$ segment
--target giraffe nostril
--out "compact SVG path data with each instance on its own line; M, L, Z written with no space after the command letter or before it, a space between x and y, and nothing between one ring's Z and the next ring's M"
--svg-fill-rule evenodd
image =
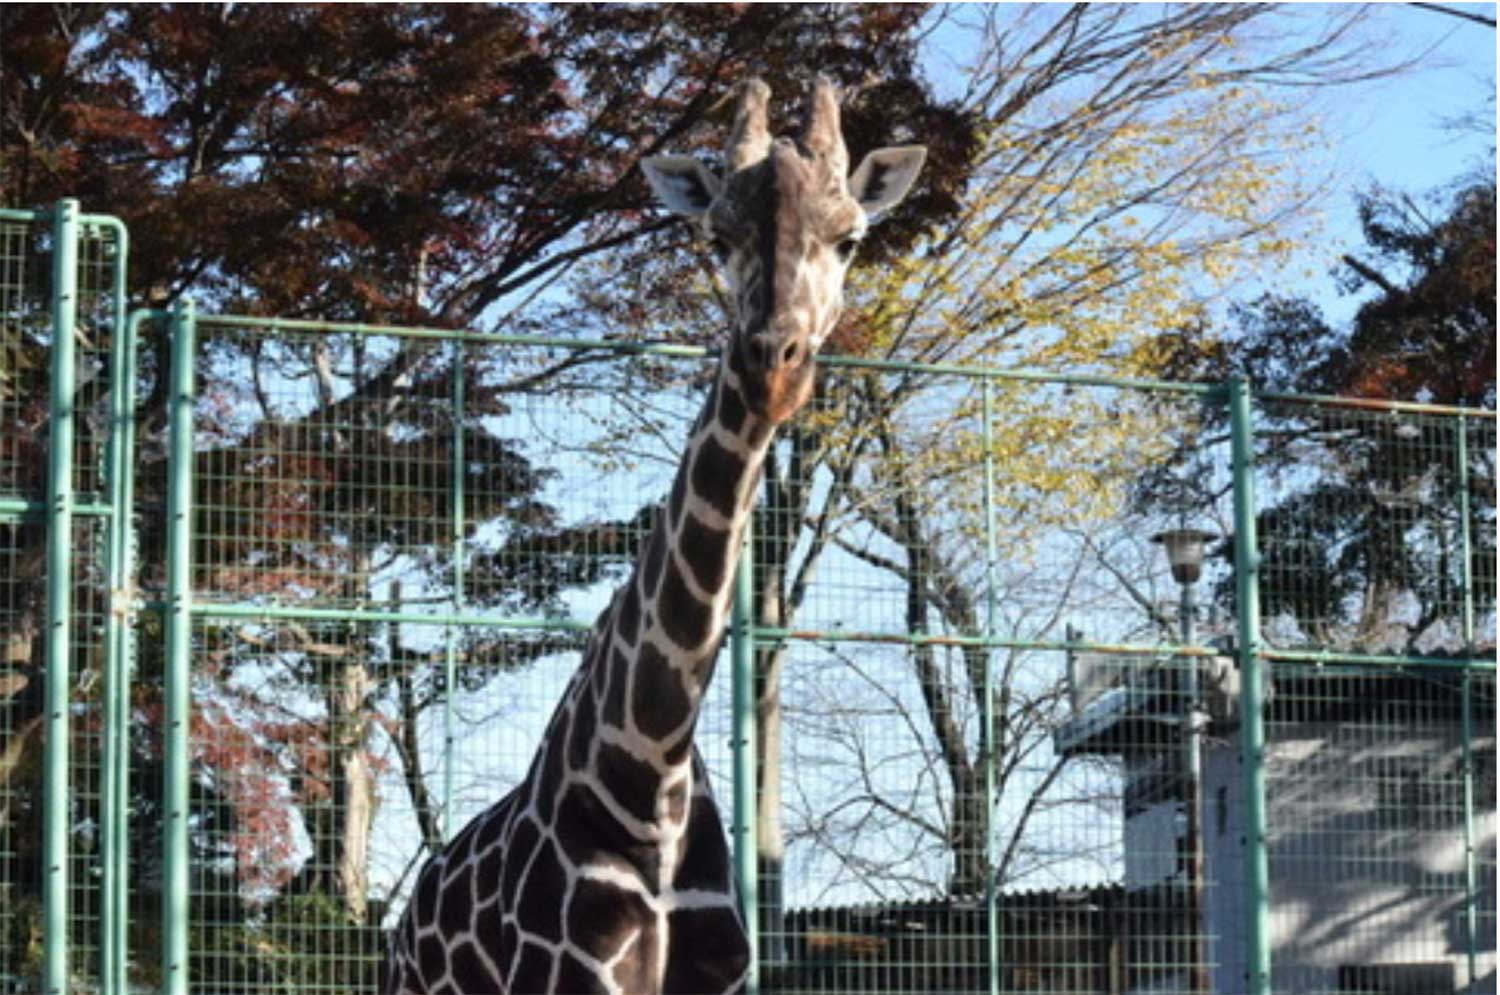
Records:
M750 366L761 371L771 371L796 365L804 355L802 342L795 338L788 340L781 336L769 334L761 334L748 338L745 347L745 354Z
M748 341L748 357L755 368L760 369L765 369L769 367L772 359L772 347L768 340L761 336L755 336Z

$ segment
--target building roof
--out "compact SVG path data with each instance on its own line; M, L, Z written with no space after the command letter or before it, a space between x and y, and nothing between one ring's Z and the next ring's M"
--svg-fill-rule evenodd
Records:
M1453 656L1454 666L1444 667L1440 657L1426 657L1420 666L1408 668L1390 664L1349 665L1270 661L1267 668L1266 721L1271 724L1402 720L1409 723L1462 721L1464 709L1465 675L1474 673L1460 664L1473 658L1465 654ZM1183 706L1182 667L1154 667L1095 697L1088 705L1054 730L1054 747L1060 754L1115 754L1166 749L1181 740ZM1204 698L1222 698L1220 707L1210 707L1212 733L1225 737L1238 727L1238 669L1204 689ZM1492 670L1487 672L1488 680L1467 681L1470 720L1482 727L1492 727L1497 714Z

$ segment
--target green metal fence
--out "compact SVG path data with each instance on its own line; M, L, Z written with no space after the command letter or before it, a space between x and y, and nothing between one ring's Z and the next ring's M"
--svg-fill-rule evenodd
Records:
M1495 413L1253 394L1246 385L1155 384L834 357L824 361L816 406L786 431L771 461L721 670L698 730L733 839L763 992L1495 991ZM423 856L521 778L591 620L626 570L668 481L710 366L701 350L205 314L187 305L126 315L125 230L66 202L54 212L0 214L0 991L360 991L374 988L384 939ZM1202 567L1173 575L1162 546L1205 539Z

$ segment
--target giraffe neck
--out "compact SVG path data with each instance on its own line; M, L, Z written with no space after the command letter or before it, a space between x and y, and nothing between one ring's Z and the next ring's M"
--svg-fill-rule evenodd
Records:
M695 723L725 632L737 559L775 425L747 409L735 351L731 347L722 361L714 387L694 425L668 499L661 507L634 570L597 623L585 659L565 706L571 709L567 765L592 783L606 808L636 839L659 838L682 826L696 781L690 764Z

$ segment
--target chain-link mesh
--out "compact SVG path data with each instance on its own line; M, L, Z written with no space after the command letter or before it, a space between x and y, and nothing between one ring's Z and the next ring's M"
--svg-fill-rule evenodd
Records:
M11 989L40 968L42 925L40 888L42 672L45 586L45 527L40 514L46 491L45 437L48 409L48 365L45 345L49 322L47 262L39 226L25 220L0 221L0 502L7 502L0 514L0 744L0 969L0 986Z
M1466 957L1472 927L1480 954L1476 966L1493 972L1495 753L1494 676L1407 669L1358 669L1290 664L1276 667L1267 727L1268 845L1274 990L1332 994L1353 991L1445 992L1481 990ZM1208 837L1229 853L1241 849L1233 812ZM1233 770L1226 763L1227 789L1233 791Z
M816 405L784 430L770 458L754 527L751 609L755 790L749 804L762 991L1245 991L1250 917L1265 912L1277 992L1494 990L1494 737L1494 415L1272 398L1253 409L1253 477L1234 479L1229 405L1222 391L836 361L825 365ZM37 977L42 949L40 830L43 805L66 805L72 861L70 964L80 987L90 987L108 926L104 741L121 721L127 760L130 984L161 988L164 852L165 675L179 667L190 680L187 975L193 991L372 991L388 925L403 907L422 859L523 778L591 622L634 561L710 379L711 361L673 351L205 316L194 357L191 630L189 659L165 658L168 455L163 353L151 352L131 387L145 401L133 470L137 590L112 592L105 549L114 493L107 475L115 249L101 230L81 242L75 459L72 758L67 799L44 795L39 749L45 567L50 228L12 221L0 228L0 418L0 647L0 984L23 988ZM1268 894L1250 890L1240 669L1247 658L1233 547L1245 524L1258 532L1261 663L1270 675L1265 718ZM726 816L735 790L729 743L739 734L725 656L697 729ZM136 662L124 719L107 713L106 626L133 598ZM1256 490L1249 522L1235 518L1236 483ZM1169 567L1166 551L1192 546L1201 565ZM164 322L141 339L160 348Z
M1494 422L1404 410L1373 410L1304 401L1267 402L1258 437L1258 530L1262 552L1262 607L1265 639L1277 649L1398 657L1468 655L1473 643L1495 644L1494 592L1495 555ZM1474 632L1466 637L1466 617ZM1470 515L1460 512L1466 499Z
M756 565L763 626L790 638L760 640L760 672L780 671L780 735L761 734L780 755L777 779L763 796L761 880L763 981L773 991L1114 991L1200 983L1212 965L1203 907L1209 872L1187 847L1187 812L1198 789L1188 748L1208 718L1190 708L1189 659L1210 676L1211 643L1232 629L1222 610L1187 607L1197 625L1184 628L1181 594L1153 537L1188 518L1221 540L1230 526L1228 475L1203 397L1192 392L1131 392L1082 384L871 372L854 365L825 380L823 408L787 433L784 477L770 484ZM1216 541L1204 583L1229 572ZM777 522L814 523L778 545ZM1198 646L1190 659L1150 650L1181 643Z
M191 971L198 984L232 984L241 990L347 991L372 987L383 952L383 929L404 905L421 861L523 778L592 620L628 569L674 468L673 438L693 415L703 364L410 337L283 333L218 321L200 332L195 447L195 662L193 670L195 789L216 814L193 835ZM727 722L709 716L700 738L716 772L726 774Z
M0 939L0 987L28 989L40 978L44 946L44 882L51 880L67 922L70 973L83 980L97 973L101 914L102 749L104 732L105 620L108 611L107 554L110 524L104 504L106 453L113 424L110 414L110 350L121 316L117 296L123 277L118 228L83 223L76 240L72 383L69 397L52 396L54 260L59 249L53 217L8 211L0 225ZM73 525L68 539L71 612L63 619L50 618L48 548L57 502L49 500L50 428L59 409L72 415L73 446L71 479L59 483ZM45 700L50 633L66 627L69 709L49 722ZM57 872L43 859L47 811L61 805L66 823L67 867ZM67 766L49 774L45 762L46 743L54 728L68 739Z

